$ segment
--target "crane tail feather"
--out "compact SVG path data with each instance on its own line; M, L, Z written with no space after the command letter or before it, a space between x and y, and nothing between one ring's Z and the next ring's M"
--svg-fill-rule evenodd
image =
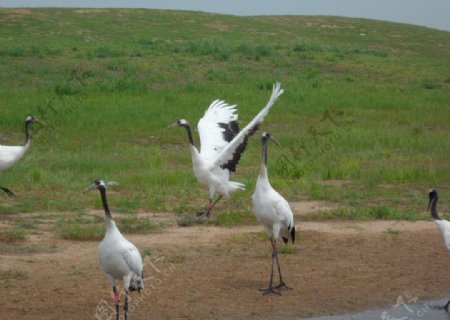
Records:
M291 239L292 239L292 243L296 242L295 241L296 231L295 232L295 227L294 225L290 231Z

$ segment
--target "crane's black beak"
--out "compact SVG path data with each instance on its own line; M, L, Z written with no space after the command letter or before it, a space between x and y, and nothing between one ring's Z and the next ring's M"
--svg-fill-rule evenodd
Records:
M178 122L176 122L172 124L167 127L168 128L174 128L179 126Z
M83 191L82 193L85 193L86 192L97 188L97 185L94 183L92 184Z
M273 135L271 135L271 141L272 139L274 143L280 147L281 147L281 144L275 139Z
M36 120L34 121L45 126L47 125L45 122L40 120L36 118L33 118Z

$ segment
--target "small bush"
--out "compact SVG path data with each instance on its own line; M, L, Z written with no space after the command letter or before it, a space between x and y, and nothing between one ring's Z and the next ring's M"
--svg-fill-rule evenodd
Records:
M74 95L80 92L80 90L74 87L74 86L67 82L67 83L62 84L60 85L56 85L54 90L56 94L61 96L68 95Z
M220 48L215 52L214 56L216 60L223 61L227 61L229 58L231 54L230 50L226 47L222 47L224 48Z
M22 47L13 47L15 48L11 48L3 50L0 51L0 55L4 56L15 57L25 57L26 55L26 50Z
M237 212L225 212L217 215L217 223L222 226L230 226L239 225L243 223L243 218L241 214Z
M295 248L292 245L284 244L282 245L277 246L277 249L278 253L283 254L292 254L295 252Z
M419 213L415 212L405 212L394 209L384 205L381 205L372 207L352 208L344 208L322 212L320 216L321 218L330 219L340 218L344 219L359 220L403 220L412 221L423 220L424 216Z
M272 54L272 47L265 45L249 46L251 45L245 44L240 44L237 48L236 50L242 55L246 57L247 59L254 60L258 61L262 57L268 56Z
M437 89L441 88L441 84L435 81L428 79L424 79L421 84L424 89L430 90Z
M27 232L25 229L19 226L15 226L13 227L7 231L1 233L0 236L0 241L7 242L12 242L22 240L26 238Z
M4 270L0 270L0 280L12 280L10 279L19 280L23 280L28 278L28 276L27 272L19 270L13 269L8 269Z
M78 215L74 220L67 218L59 219L55 224L55 230L58 235L63 238L68 240L83 241L90 241L99 240L103 238L105 233L105 228L104 224L96 223L83 218L82 215Z
M104 226L86 224L74 223L75 224L70 224L63 226L58 229L58 234L63 238L68 240L85 241L101 240L104 236L105 230Z
M102 58L119 57L123 55L123 53L117 50L107 47L99 47L94 51L93 55L98 58Z
M143 234L164 230L164 224L160 222L154 222L156 221L138 219L137 214L128 214L125 218L118 221L118 225L121 232L126 233L138 233Z

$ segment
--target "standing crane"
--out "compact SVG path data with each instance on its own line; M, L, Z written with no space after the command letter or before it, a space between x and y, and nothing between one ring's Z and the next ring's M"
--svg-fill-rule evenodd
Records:
M274 137L269 133L264 132L262 135L262 161L256 185L255 190L252 196L253 210L258 220L263 226L264 230L270 239L272 247L272 261L271 274L268 288L264 289L260 289L264 294L271 293L280 294L274 289L289 289L283 280L278 259L276 243L280 235L286 245L290 237L294 244L295 238L295 228L293 214L288 202L275 190L271 186L269 181L267 169L267 145L270 139L278 144ZM273 287L273 272L275 259L277 264L280 282L276 287Z
M25 140L23 144L18 146L6 146L0 145L0 171L4 171L15 164L24 156L28 149L30 145L30 135L29 131L30 125L36 123L36 122L43 123L37 119L32 116L27 116L24 123L25 136ZM0 187L0 190L4 191L7 195L12 196L16 195L9 189L5 187Z
M437 211L437 204L439 197L439 192L435 189L430 189L428 194L429 198L429 202L428 207L431 213L431 215L434 221L439 228L443 236L446 247L450 250L450 222L440 217ZM448 312L448 308L450 304L450 299L444 307L447 313Z
M106 193L106 188L105 183L101 180L95 180L84 192L95 189L99 190L103 207L105 212L106 232L104 238L98 247L98 251L100 263L107 274L111 285L113 289L116 312L116 320L119 320L119 312L120 298L116 286L116 279L123 279L123 288L125 292L125 302L123 308L124 310L125 320L128 318L128 295L129 291L136 291L140 292L144 287L143 280L143 265L141 256L136 246L127 240L120 232L113 219L107 202Z
M213 101L203 116L199 121L197 126L201 142L200 153L196 147L195 148L190 125L184 118L177 121L169 127L184 127L187 133L192 160L194 174L199 182L209 187L209 203L204 211L197 212L197 217L201 218L205 216L209 217L211 209L223 196L227 196L231 193L238 189L245 190L245 185L241 183L229 180L230 172L234 172L242 154L245 150L247 143L249 137L254 134L277 99L284 92L278 81L273 87L272 94L267 104L254 118L251 122L240 131L237 122L236 105L229 105L223 101L217 100ZM214 194L219 193L218 198L213 202Z

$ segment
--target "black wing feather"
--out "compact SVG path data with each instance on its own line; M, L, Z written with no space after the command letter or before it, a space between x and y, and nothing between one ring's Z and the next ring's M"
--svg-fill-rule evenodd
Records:
M225 141L230 142L234 139L234 137L240 132L238 124L236 121L232 121L228 123L218 123L219 127L225 130L223 132L223 137Z
M295 242L295 238L296 234L295 226L294 225L290 231L292 242L293 243Z
M241 144L237 147L233 155L233 158L226 163L221 165L221 168L226 169L227 169L231 172L235 172L236 170L236 166L238 163L242 154L245 150L247 145L248 138L252 135L258 130L259 126L260 125L256 125L256 126L250 129ZM237 128L237 124L236 122L236 126Z

